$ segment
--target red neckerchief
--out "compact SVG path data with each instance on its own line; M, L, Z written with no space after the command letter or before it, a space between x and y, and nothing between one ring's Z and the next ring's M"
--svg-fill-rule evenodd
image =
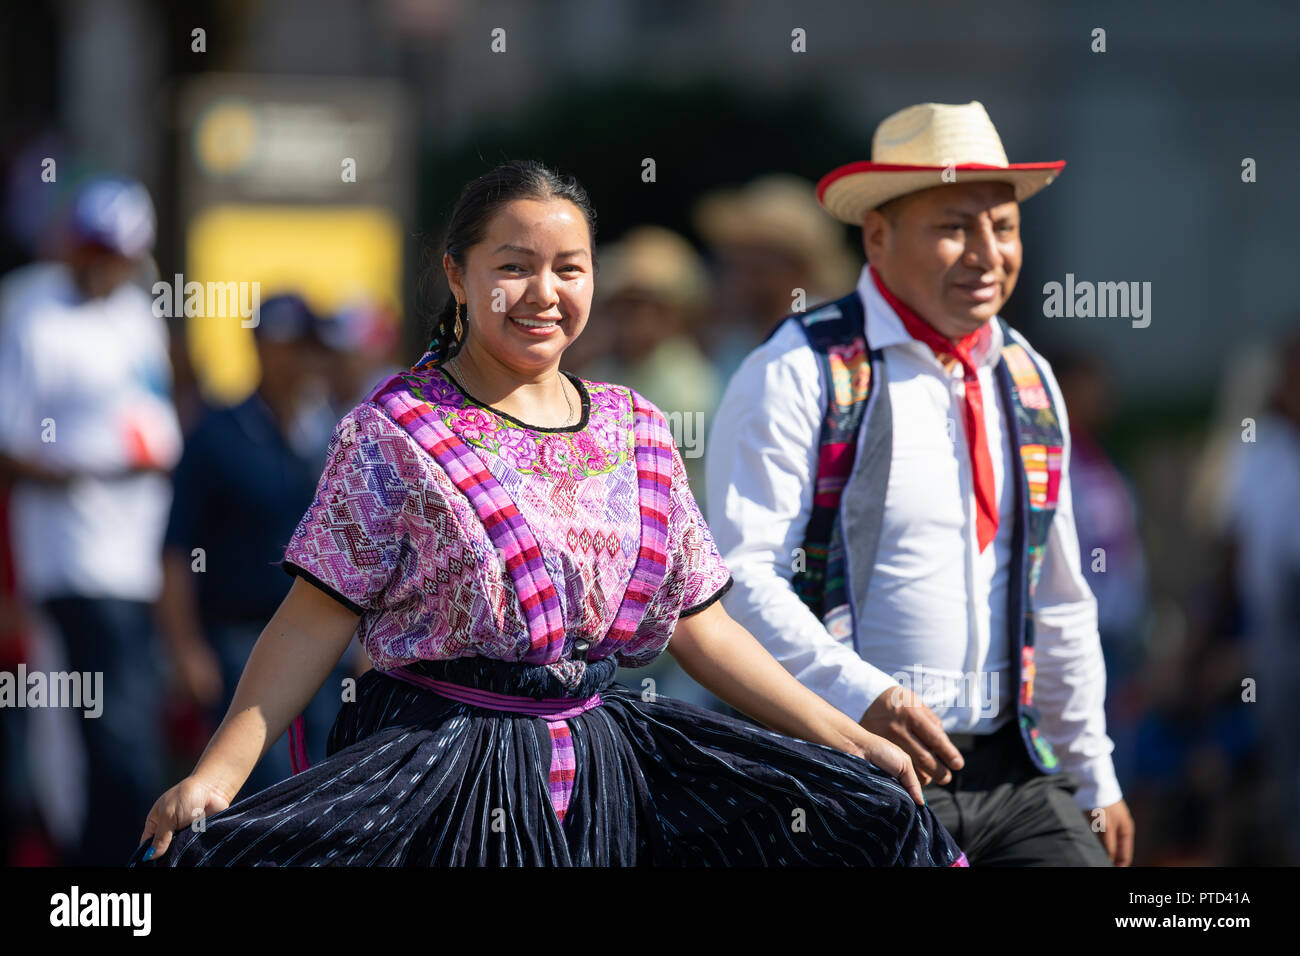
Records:
M998 515L993 472L987 443L982 402L982 392L972 353L975 348L987 342L991 330L989 322L957 343L951 342L901 301L885 286L875 269L871 267L871 275L882 296L898 315L907 331L916 339L931 347L936 356L950 356L960 362L964 370L965 394L964 420L968 438L977 507L977 535L980 553L995 537L998 525Z

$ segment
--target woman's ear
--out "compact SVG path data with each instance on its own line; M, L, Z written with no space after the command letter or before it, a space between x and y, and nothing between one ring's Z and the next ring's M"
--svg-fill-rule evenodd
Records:
M456 300L463 303L466 299L462 271L449 253L445 253L443 259L443 266L447 277L449 288Z

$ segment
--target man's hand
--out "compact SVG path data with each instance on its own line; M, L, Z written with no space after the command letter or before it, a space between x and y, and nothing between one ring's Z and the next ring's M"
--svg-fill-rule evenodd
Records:
M1117 866L1131 866L1135 833L1135 824L1125 802L1121 800L1109 806L1083 812L1089 824L1096 832L1113 864ZM1096 821L1101 820L1101 829L1097 830Z
M911 690L896 686L879 695L859 722L867 730L893 742L911 756L915 770L923 786L930 783L947 784L951 779L951 770L961 770L965 762L944 731L939 717Z

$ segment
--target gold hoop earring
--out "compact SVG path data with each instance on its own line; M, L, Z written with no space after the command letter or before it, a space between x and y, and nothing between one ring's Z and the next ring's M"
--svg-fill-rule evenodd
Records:
M462 338L463 328L461 317L461 304L458 300L456 308L456 315L454 329L454 336L458 341Z

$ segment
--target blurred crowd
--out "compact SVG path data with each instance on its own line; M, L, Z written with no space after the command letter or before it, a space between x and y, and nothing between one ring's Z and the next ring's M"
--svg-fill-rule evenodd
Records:
M398 317L361 300L321 316L294 290L268 290L251 331L261 378L254 392L232 407L213 407L200 393L184 347L184 328L160 314L153 297L155 216L151 198L139 183L104 176L86 183L52 222L48 257L16 269L0 280L0 471L5 483L1 657L6 669L104 674L98 718L56 708L7 711L2 738L5 851L9 863L121 864L154 801L181 768L192 763L230 704L248 654L291 582L278 566L285 544L314 495L332 430L340 417L397 366ZM364 657L354 646L304 714L309 760L319 761L337 707L340 678L364 670ZM253 793L290 775L287 736L262 759L245 786Z
M233 407L214 407L202 396L185 347L185 329L152 308L154 209L142 186L122 179L95 178L50 222L38 258L0 279L0 667L103 672L105 705L99 719L60 709L7 710L0 735L3 848L7 864L123 863L155 797L188 770L228 706L247 655L292 582L275 564L314 493L333 426L378 380L416 357L400 354L399 317L370 302L325 314L288 287L264 299L253 336L261 377L254 392ZM1071 478L1083 563L1098 601L1116 768L1138 823L1138 864L1300 863L1300 752L1293 732L1300 718L1300 463L1300 339L1292 339L1249 377L1254 394L1225 389L1222 420L1206 423L1174 509L1143 503L1143 459L1119 463L1107 443L1118 416L1103 357L1073 353L1052 356L1071 420ZM785 315L842 295L855 284L862 261L801 179L772 174L700 196L692 211L693 240L648 223L600 249L596 300L587 330L565 355L565 368L587 378L631 385L668 414L702 508L705 438L727 378ZM1167 549L1170 523L1206 557L1199 577L1156 594L1151 541ZM305 715L309 758L319 761L338 702L337 679L368 666L355 644ZM624 683L722 709L665 655L648 667L619 673ZM290 775L287 741L283 738L257 767L246 793ZM1182 621L1171 639L1157 623Z

